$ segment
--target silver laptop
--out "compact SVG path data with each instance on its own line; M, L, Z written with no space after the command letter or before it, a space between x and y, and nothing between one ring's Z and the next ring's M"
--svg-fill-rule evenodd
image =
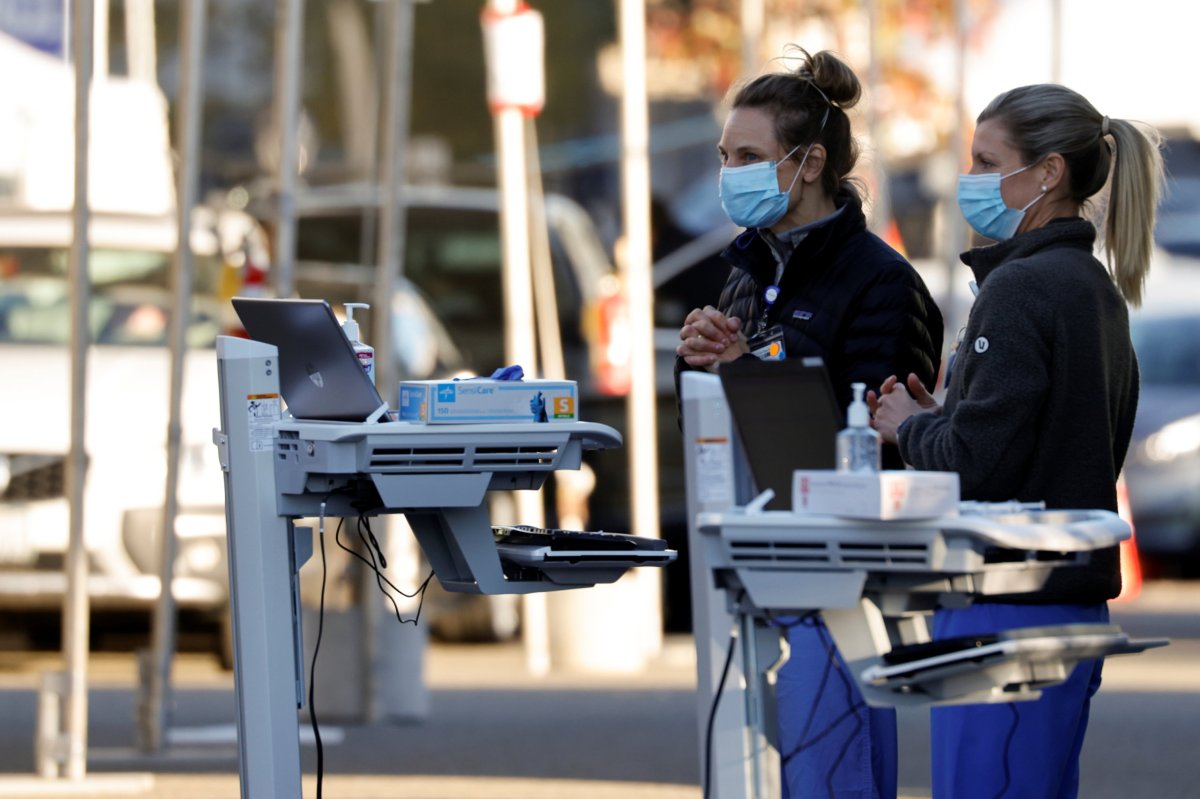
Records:
M362 366L328 303L323 300L246 298L234 296L232 303L250 338L276 346L279 352L279 380L282 397L293 418L304 420L356 422L387 421L387 406Z

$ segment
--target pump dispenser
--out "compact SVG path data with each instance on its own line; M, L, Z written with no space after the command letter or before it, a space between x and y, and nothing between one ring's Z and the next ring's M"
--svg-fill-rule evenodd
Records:
M369 309L369 303L344 303L346 318L342 326L345 334L353 347L360 364L373 383L375 379L374 360L374 348L362 342L359 338L360 334L358 322L354 318L354 312L355 308Z
M878 472L881 467L881 443L879 435L869 424L869 410L864 398L865 383L853 383L851 387L853 392L853 399L847 411L847 427L837 434L837 470L841 472Z

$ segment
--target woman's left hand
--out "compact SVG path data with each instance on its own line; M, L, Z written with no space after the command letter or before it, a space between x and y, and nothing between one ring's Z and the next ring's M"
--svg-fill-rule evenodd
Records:
M868 396L868 403L874 414L872 425L880 434L883 441L894 444L898 443L897 430L900 425L911 416L923 412L940 412L940 406L929 393L915 374L909 374L905 385L901 385L895 377L890 377L880 386L880 394L877 398L872 391Z

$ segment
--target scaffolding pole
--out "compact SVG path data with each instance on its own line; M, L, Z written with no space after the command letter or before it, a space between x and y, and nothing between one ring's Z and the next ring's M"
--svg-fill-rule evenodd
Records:
M632 342L636 343L631 352L632 385L627 402L627 449L629 453L631 510L635 535L656 538L660 536L658 491L657 418L651 266L649 135L646 64L645 0L620 0L618 26L622 52L621 147L622 202L625 245L621 268L628 300ZM643 643L647 657L657 655L662 645L662 623L661 576L642 569L636 577L644 589Z
M181 406L187 330L189 325L194 263L190 240L191 218L199 183L200 122L202 103L206 0L185 0L180 18L180 84L176 110L177 150L176 248L173 276L173 305L170 321L169 415L167 433L166 475L159 555L160 594L154 609L151 649L143 666L145 672L140 698L138 736L140 749L150 752L162 751L169 722L170 673L176 642L176 605L172 589L177 548L175 524L178 513L179 466L182 434Z
M87 680L90 609L88 590L88 556L83 534L84 512L83 500L86 475L85 392L90 334L87 317L90 301L89 256L89 145L90 93L93 69L93 0L72 0L73 27L71 41L75 91L74 106L74 177L73 238L69 254L69 269L71 292L71 421L70 450L66 473L66 489L69 500L69 542L65 564L66 592L64 600L62 645L67 677L64 694L65 752L60 753L61 775L71 779L82 779L86 773L88 705Z

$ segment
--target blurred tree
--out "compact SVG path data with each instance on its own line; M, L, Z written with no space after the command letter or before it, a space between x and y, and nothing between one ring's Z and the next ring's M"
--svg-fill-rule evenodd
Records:
M491 120L486 102L486 79L480 18L484 0L438 0L418 6L414 72L413 133L445 136L459 162L479 162L489 160L494 146ZM615 131L618 125L613 113L597 114L599 95L593 53L615 36L615 8L611 0L582 3L543 2L531 4L545 17L546 106L538 119L539 140L545 145L578 137Z
M258 0L208 0L209 15L206 65L202 172L205 186L229 185L246 180L260 171L254 156L255 133L269 120L274 79L275 4ZM412 133L435 135L447 141L457 161L480 164L490 157L493 147L491 119L486 105L485 74L480 16L485 0L434 0L416 3L413 64ZM532 4L544 15L546 28L546 107L539 119L540 138L543 143L617 130L615 114L602 112L593 53L615 37L615 9L612 0L579 3L545 2ZM374 120L345 118L337 48L351 46L352 38L331 36L331 4L322 0L305 0L302 101L320 143L318 172L335 173L346 164L348 138ZM156 0L156 32L159 49L159 81L171 101L178 91L178 0ZM339 3L362 17L368 59L378 80L384 2L349 0ZM112 4L113 62L117 72L123 63L123 3ZM486 170L475 170L477 180L491 179ZM368 96L377 98L377 87L364 88Z

